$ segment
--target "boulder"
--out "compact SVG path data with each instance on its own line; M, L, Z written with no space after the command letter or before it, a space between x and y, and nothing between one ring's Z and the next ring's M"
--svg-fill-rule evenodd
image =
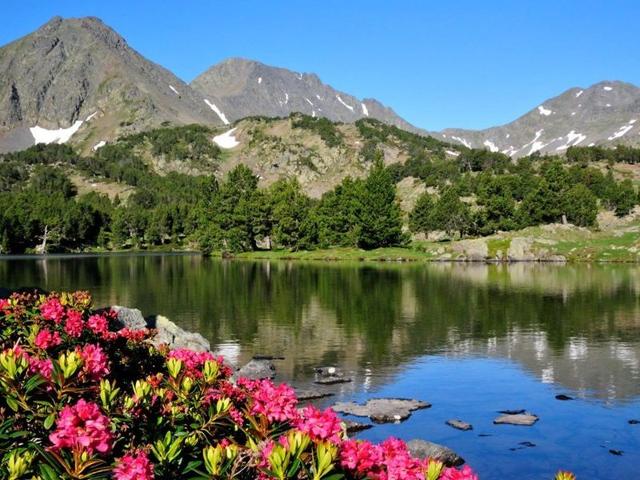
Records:
M473 426L470 424L458 419L451 419L444 422L448 425L454 428L465 431L472 430Z
M348 377L340 376L330 376L326 377L323 377L315 380L314 383L321 385L331 385L343 383L348 383L352 381L352 379Z
M424 440L418 439L414 439L407 442L408 449L413 456L419 458L431 458L439 461L443 463L448 467L460 466L465 463L464 459L448 447Z
M331 366L325 367L317 367L313 370L316 374L322 377L341 377L345 376L343 371L337 367Z
M555 396L555 399L559 400L564 401L574 400L574 398L570 396L563 394L559 394Z
M369 429L373 427L373 425L347 420L343 420L342 422L345 426L347 434L354 434L361 431Z
M376 398L368 400L365 404L358 404L354 402L338 402L332 407L334 411L345 414L363 417L369 417L374 423L385 423L400 422L409 418L412 412L419 409L429 408L431 404L417 400L396 398Z
M140 330L148 327L147 322L139 309L130 308L116 305L110 308L117 313L117 319L123 328L127 328L133 330Z
M263 379L271 379L275 377L276 371L275 366L271 360L262 360L252 359L235 373L235 378L246 378L254 380Z
M540 418L528 412L522 412L524 413L512 414L505 414L495 419L493 423L496 424L505 424L523 426L531 426L536 423Z
M161 344L167 344L171 349L184 348L201 352L210 351L210 344L208 340L200 334L187 331L179 327L167 318L161 315L158 315L148 318L146 323L149 328L153 328L157 330L156 335L151 339L151 343L157 346Z

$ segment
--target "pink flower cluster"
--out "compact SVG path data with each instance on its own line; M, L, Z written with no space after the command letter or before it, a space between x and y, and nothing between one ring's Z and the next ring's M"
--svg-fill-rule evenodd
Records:
M338 444L342 439L342 434L343 430L341 421L336 414L331 408L321 411L314 406L309 405L302 410L299 417L294 423L295 427L302 432L308 434L311 439L315 441L323 441L327 440Z
M198 378L202 376L201 369L206 362L209 361L217 362L220 368L221 377L226 378L232 375L231 369L223 363L223 359L221 357L217 357L209 352L198 352L183 348L173 350L168 354L168 358L174 358L182 361L187 373L191 376Z
M147 455L144 451L136 451L128 453L119 459L117 464L113 471L114 480L154 480L154 467Z
M53 365L51 359L47 358L40 358L30 355L19 345L15 345L11 350L14 354L16 358L23 358L27 360L29 365L28 373L35 374L39 374L47 380L51 380L51 377L53 369Z
M252 402L250 410L253 415L264 415L270 422L277 421L283 422L296 420L298 416L297 407L297 398L294 390L289 386L285 384L276 385L269 379L251 381L253 380L240 379L238 384L244 387L249 391Z
M96 381L109 374L110 370L108 357L100 346L96 344L85 344L82 348L78 347L77 352L81 356L83 363L83 367L82 372L84 376L90 380Z
M61 344L62 340L58 332L49 330L45 328L39 331L35 338L34 342L35 346L44 350L47 350L53 347L57 346Z
M64 317L65 313L65 309L58 298L54 297L44 302L40 307L40 312L43 318L54 322L57 324L61 323Z
M97 404L80 399L75 405L64 407L60 413L56 422L56 430L49 437L54 450L65 449L77 449L85 451L91 454L97 452L105 454L111 450L112 440L109 418L102 414Z
M440 480L478 480L478 477L468 465L466 465L460 470L453 468L445 468L441 475Z

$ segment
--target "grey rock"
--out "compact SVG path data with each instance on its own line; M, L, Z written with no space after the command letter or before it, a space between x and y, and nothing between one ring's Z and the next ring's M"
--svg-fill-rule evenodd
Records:
M369 400L363 404L358 404L354 402L339 402L332 406L333 410L340 413L363 417L369 417L374 423L385 423L400 422L405 420L410 417L411 413L415 410L429 408L431 404L418 400L394 398L375 398Z
M246 378L254 380L261 379L271 379L275 377L276 369L272 361L268 360L260 360L252 359L245 365L238 370L235 375L236 378Z
M343 420L347 433L348 434L353 434L357 433L361 431L367 430L373 427L373 425L358 422L349 420Z
M201 352L210 351L210 342L200 334L187 331L181 328L167 318L161 315L157 315L148 318L147 323L150 328L154 328L158 331L151 341L154 345L167 344L171 349L184 348Z
M317 389L311 389L296 389L296 395L299 401L306 401L324 398L329 397L334 395L334 393L321 390Z
M523 426L531 426L536 423L540 419L535 415L526 412L522 413L514 414L506 414L499 417L494 420L493 424L505 424Z
M418 439L414 439L407 442L408 449L413 456L419 458L431 458L442 462L449 467L459 466L465 463L464 459L461 457L454 451L448 447L424 440Z
M340 377L344 376L344 372L340 369L336 367L332 366L325 367L318 367L314 369L314 372L320 376L325 377Z
M627 422L631 425L636 425L640 424L640 420L638 419L631 419Z
M448 425L454 428L465 431L472 430L473 426L470 424L461 420L457 419L451 419L444 422Z
M352 379L348 377L338 376L330 376L326 377L323 377L315 380L314 383L321 385L331 385L343 383L348 383L352 381Z
M563 394L559 394L555 396L555 399L559 400L564 401L574 400L574 398L570 396Z
M497 412L503 414L508 415L515 415L525 413L526 410L524 409L509 409L505 410L501 410Z
M139 309L131 308L115 305L110 308L117 313L117 319L123 328L127 328L133 330L140 330L148 327L147 322Z

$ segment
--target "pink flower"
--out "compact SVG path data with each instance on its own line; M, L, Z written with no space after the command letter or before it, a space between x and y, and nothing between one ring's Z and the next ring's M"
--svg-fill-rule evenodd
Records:
M48 329L41 329L35 338L34 344L39 348L46 350L52 347L59 345L62 341L60 336L57 331L52 332Z
M440 478L442 480L478 480L478 477L468 465L466 465L460 470L452 467L450 468L445 468Z
M134 330L127 328L121 328L117 333L117 335L129 341L136 342L140 342L149 336L149 330L147 328Z
M231 376L231 370L228 366L224 365L222 357L217 357L209 352L198 352L182 348L173 350L168 354L168 358L175 358L181 360L188 374L194 377L199 377L202 375L200 370L207 361L217 362L220 368L220 376L226 378Z
M335 443L339 443L342 439L342 427L341 422L337 415L331 408L321 411L314 406L307 406L302 411L300 418L294 423L297 429L309 435L312 440L317 441L321 441L328 440Z
M244 379L240 384L248 389L251 395L253 402L250 410L253 415L263 415L270 421L277 421L284 422L297 420L298 416L297 407L297 399L294 391L290 386L283 384L275 386L271 380L259 380L253 381Z
M107 453L111 450L112 438L109 420L106 416L102 414L97 404L80 399L75 405L64 407L60 413L56 422L56 430L49 437L55 451L63 448L85 450L90 454L96 452Z
M47 380L51 380L53 369L53 365L51 359L41 359L34 357L29 357L29 371L34 374L39 374Z
M396 438L391 437L382 442L381 446L384 458L384 463L386 467L386 473L389 479L406 480L424 480L424 462L411 456L408 450L406 443Z
M373 444L367 441L348 440L341 443L340 456L340 462L343 467L358 474L370 477L377 477L381 469L381 464L383 459L382 450L379 446Z
M65 332L69 335L73 337L80 337L83 331L84 327L84 322L82 318L82 313L75 310L68 309L67 312L67 319L64 328Z
M94 314L89 317L87 321L87 327L94 333L98 335L104 336L108 331L109 324L108 320L104 315Z
M61 322L64 316L65 310L58 298L54 297L47 300L47 301L40 305L40 312L43 318L54 322L58 324Z
M109 360L107 356L99 345L92 344L88 344L81 348L83 349L78 348L78 352L83 360L83 374L91 380L99 380L110 372L109 365Z
M130 452L119 459L116 466L113 471L114 480L154 480L154 467L148 458L147 454L143 451L138 451L136 452Z
M8 300L6 299L0 299L0 310L4 310L9 308L10 306L10 304Z

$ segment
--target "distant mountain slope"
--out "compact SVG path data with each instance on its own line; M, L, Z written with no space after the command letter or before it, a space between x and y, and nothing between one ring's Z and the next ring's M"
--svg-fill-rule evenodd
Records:
M397 115L392 109L383 105L375 99L359 99L349 94L339 91L324 83L314 73L297 73L286 69L266 65L255 61L237 58L230 58L212 67L193 80L191 86L209 100L229 122L250 116L285 117L292 113L299 112L315 117L324 117L334 121L349 123L362 118L373 118L410 131L421 131Z
M0 48L0 151L19 149L40 142L65 142L73 136L75 144L84 140L88 148L127 132L138 131L167 122L178 124L198 123L215 125L221 123L217 116L191 88L166 69L149 61L127 45L124 39L96 18L65 19L55 17L35 32Z
M433 135L439 138L460 143L473 148L485 148L515 156L527 155L537 151L552 154L561 154L570 146L614 145L620 143L636 145L640 143L640 88L628 83L616 81L604 81L587 88L573 88L554 98L547 100L523 116L508 124L483 130L448 129Z

